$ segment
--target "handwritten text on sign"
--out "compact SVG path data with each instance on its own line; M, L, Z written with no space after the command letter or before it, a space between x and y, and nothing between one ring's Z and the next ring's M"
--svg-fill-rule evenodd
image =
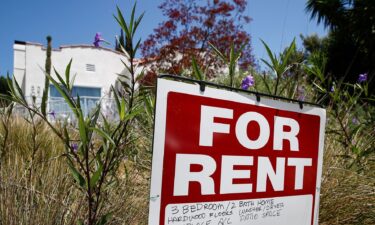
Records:
M238 225L257 224L280 224L284 221L291 225L309 224L311 220L311 212L307 209L312 207L312 196L308 195L301 195L303 196L284 197L264 199L248 200L223 201L219 202L210 202L179 204L172 204L167 206L166 212L166 216L164 224L175 225L221 225L234 224ZM306 207L300 207L302 203ZM289 219L293 215L293 221Z

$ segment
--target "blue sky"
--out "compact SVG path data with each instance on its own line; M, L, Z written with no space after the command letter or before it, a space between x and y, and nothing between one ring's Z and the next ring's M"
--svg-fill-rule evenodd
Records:
M1 29L0 42L0 74L13 73L13 44L15 40L45 43L45 37L50 34L53 39L53 47L70 44L92 44L95 32L101 32L104 39L114 44L114 36L119 34L119 28L113 17L117 4L123 11L126 17L129 13L134 1L130 0L66 0L62 1L42 0L0 0L0 25ZM252 36L253 53L257 59L266 58L266 53L260 41L262 38L274 52L281 52L296 36L297 44L301 47L299 35L316 33L321 36L327 33L322 25L317 25L315 20L310 21L309 16L305 11L305 0L249 0L246 13L254 20L245 28ZM137 13L145 11L145 15L138 34L143 41L163 19L161 12L158 7L163 0L138 0Z

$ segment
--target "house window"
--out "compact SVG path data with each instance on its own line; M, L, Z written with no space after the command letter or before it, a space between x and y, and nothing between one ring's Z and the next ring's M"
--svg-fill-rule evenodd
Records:
M87 115L93 111L97 106L100 102L101 92L101 88L73 86L72 91L72 97L76 98L78 94L80 98L80 102L81 108L84 114ZM54 112L58 115L63 115L72 114L69 105L65 102L60 94L54 85L50 85L50 93L49 110Z
M95 65L93 64L86 64L86 71L89 72L95 72Z
M101 96L101 88L86 87L74 86L73 85L72 92L72 96L75 97L78 95L79 96L82 98L83 97L93 97L100 98ZM50 85L50 97L53 98L60 98L62 97L55 87L54 85Z

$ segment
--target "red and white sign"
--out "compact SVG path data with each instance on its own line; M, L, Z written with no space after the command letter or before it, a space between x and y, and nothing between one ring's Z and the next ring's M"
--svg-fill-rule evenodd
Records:
M325 109L305 106L301 110L299 105L263 98L258 103L255 96L207 87L202 93L197 85L163 79L158 79L156 108L149 220L149 224L188 225L220 225L231 224L238 225L253 224L264 225L268 224L289 225L318 225L319 194L321 178L325 117Z

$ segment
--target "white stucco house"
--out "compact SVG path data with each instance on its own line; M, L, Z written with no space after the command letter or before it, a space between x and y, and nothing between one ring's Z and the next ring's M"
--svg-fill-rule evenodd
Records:
M124 54L108 48L99 47L95 47L91 45L66 45L53 50L51 55L52 67L56 69L65 78L65 69L72 58L71 73L71 77L75 77L73 91L73 96L78 95L82 98L83 107L87 107L87 111L91 108L101 99L106 99L111 98L110 87L115 84L119 74L129 75L122 62L129 62ZM45 79L44 71L46 56L46 47L41 44L21 41L15 41L13 46L14 50L14 75L28 99L39 99L42 97ZM68 110L66 104L64 105L60 95L52 84L50 84L49 99L49 109L59 113L63 113ZM52 73L53 78L55 73Z

